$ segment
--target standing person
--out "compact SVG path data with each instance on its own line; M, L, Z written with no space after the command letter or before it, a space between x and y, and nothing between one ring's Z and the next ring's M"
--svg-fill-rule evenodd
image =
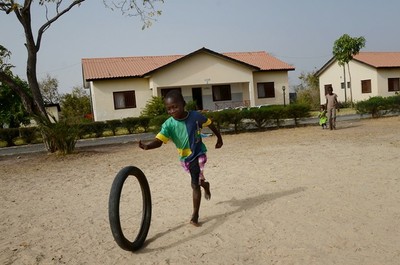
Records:
M328 88L328 93L326 96L326 109L328 114L328 118L329 126L330 130L336 129L336 108L338 108L338 103L337 96L334 92L333 94L333 88L331 87Z
M193 192L193 212L190 223L195 226L200 226L198 221L199 217L199 212L201 200L201 191L200 187L203 187L205 194L205 199L209 200L211 198L210 185L205 179L203 174L204 166L207 160L206 151L206 147L202 141L201 134L201 129L207 125L217 137L217 142L214 148L221 148L223 144L223 140L219 131L213 124L211 120L204 116L200 113L195 111L185 111L185 107L186 103L182 95L179 91L173 90L168 92L164 99L164 103L168 113L171 117L164 122L160 132L156 135L155 139L147 143L143 143L139 140L139 147L145 150L157 148L161 147L163 143L167 143L171 139L177 147L182 167L191 175L191 185Z
M320 111L318 115L319 119L319 123L322 127L322 129L328 128L327 127L327 112L325 108L325 105L321 105L320 107Z

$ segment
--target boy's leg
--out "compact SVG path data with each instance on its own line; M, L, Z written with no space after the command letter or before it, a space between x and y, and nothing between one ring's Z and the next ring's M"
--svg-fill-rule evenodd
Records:
M195 226L200 226L199 221L198 223L200 205L201 203L201 193L200 186L192 183L193 197L193 212L192 217L190 221L190 223L194 225Z
M201 185L204 189L205 190L205 194L204 195L206 200L210 200L211 199L210 184L209 182L203 180L201 181Z
M195 226L200 226L199 221L198 223L200 205L201 203L201 191L199 183L200 168L199 166L198 159L195 159L195 160L191 162L189 166L189 170L191 177L191 185L193 193L192 192L193 200L193 213L190 222L192 224Z
M205 180L203 172L204 170L205 164L207 161L207 157L205 154L198 157L198 161L200 170L199 178L201 187L203 187L205 191L204 196L206 200L210 200L211 196L210 187L210 183L206 181Z

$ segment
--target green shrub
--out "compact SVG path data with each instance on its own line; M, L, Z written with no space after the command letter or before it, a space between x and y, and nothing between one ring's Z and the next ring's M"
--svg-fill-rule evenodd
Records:
M287 108L284 109L285 113L285 116L288 118L293 118L296 126L298 126L298 120L302 118L306 118L311 116L310 111L312 110L311 109L310 105L306 104L297 103L295 104L291 104L285 107Z
M19 132L18 128L8 128L6 129L0 129L0 139L6 142L7 142L7 146L13 146L15 145L13 141L13 140L19 136Z
M54 123L46 123L45 125L41 125L40 128L45 138L44 142L48 147L48 151L53 152L57 151L57 152L64 155L69 154L73 152L79 135L80 127L78 124L70 124L65 121L61 121Z
M274 120L276 125L279 128L281 126L282 120L286 118L285 106L281 105L272 105L268 106L261 107L269 110L267 111L270 111L272 119Z
M238 133L242 128L243 113L241 110L237 109L228 109L220 111L219 112L219 117L220 123L224 125L228 128L231 126L229 125L233 125L235 134L236 133Z
M33 143L35 142L37 138L39 133L37 127L20 127L19 130L20 136L24 139L27 144Z
M142 128L145 131L143 132L148 132L150 125L151 117L146 116L142 116L140 117L139 117L137 122L137 126Z
M162 98L153 96L146 104L145 108L142 110L141 115L141 116L154 117L161 115L166 114L166 109Z
M136 130L139 124L139 119L134 117L130 117L122 119L122 126L127 129L127 130L129 134L133 134Z
M186 104L185 109L188 111L196 111L197 109L197 102L192 100L193 101L188 101Z
M106 128L112 131L112 135L115 136L118 128L122 126L122 124L121 120L109 120L107 121L106 122L107 126Z
M391 112L400 112L400 95L398 94L395 95L386 98L387 102L388 100L387 105Z
M90 134L90 135L94 134L95 137L98 138L102 136L103 136L103 132L107 129L107 125L106 123L101 121L96 121L98 122L94 122L82 124L81 128L85 134Z
M357 113L364 114L371 114L373 118L376 118L381 116L385 114L390 107L389 107L388 103L389 101L384 98L380 96L375 96L377 97L372 97L367 100L357 102L355 106Z
M272 123L272 113L266 108L261 108L253 107L255 108L251 108L242 110L243 116L245 119L249 119L253 121L255 126L259 129L265 128L267 126Z
M160 115L152 118L150 121L150 125L151 131L156 133L160 131L161 129L162 124L167 120L170 116L166 114L162 115Z

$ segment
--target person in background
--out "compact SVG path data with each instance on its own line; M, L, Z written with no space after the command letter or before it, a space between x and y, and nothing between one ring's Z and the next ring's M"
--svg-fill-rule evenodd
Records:
M331 87L328 88L328 93L326 96L326 107L329 125L330 130L336 129L336 110L338 107L338 103L337 96L334 92L333 94L333 88Z
M322 130L323 129L327 128L327 112L325 108L325 105L321 105L320 107L320 111L318 115L319 119L319 125L322 126Z

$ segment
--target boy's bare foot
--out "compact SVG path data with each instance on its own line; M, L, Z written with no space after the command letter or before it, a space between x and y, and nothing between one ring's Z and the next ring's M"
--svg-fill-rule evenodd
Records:
M192 220L191 219L190 224L191 224L196 227L200 227L201 225L201 224Z
M202 187L204 188L205 192L204 196L206 200L210 200L211 199L210 184L210 183L205 181L205 182L202 183Z
M192 216L191 221L190 219L190 224L191 224L196 227L200 227L201 225L198 221L198 216Z

